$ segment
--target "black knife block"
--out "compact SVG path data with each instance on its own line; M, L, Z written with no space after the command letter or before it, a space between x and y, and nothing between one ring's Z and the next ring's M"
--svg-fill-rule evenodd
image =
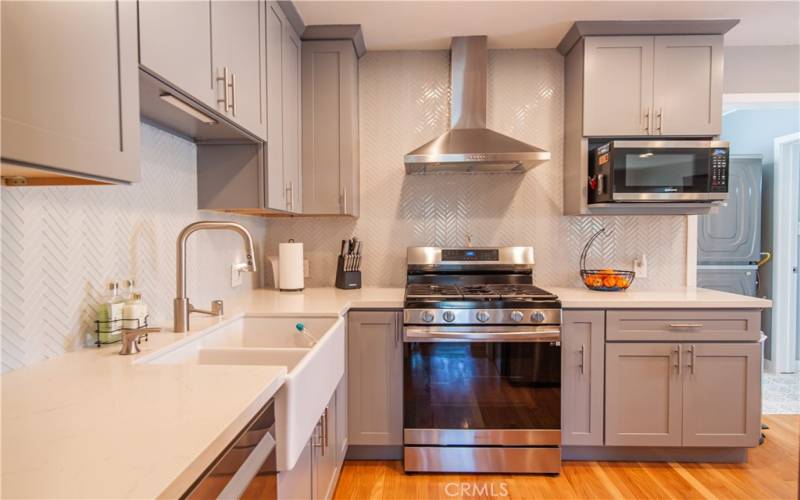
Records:
M344 267L345 261L344 256L340 255L338 257L338 261L335 286L341 289L361 289L361 271L345 271Z

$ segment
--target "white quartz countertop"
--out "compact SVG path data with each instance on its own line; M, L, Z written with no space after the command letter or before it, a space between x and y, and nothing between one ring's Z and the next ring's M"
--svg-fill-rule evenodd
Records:
M224 319L192 316L192 331L186 334L164 332L152 334L139 355L118 356L119 344L98 349L88 348L2 375L0 382L2 394L2 496L8 498L138 498L171 497L181 495L280 387L287 372L283 366L239 366L132 364L137 358L169 345L210 326L235 319L243 314L308 315L344 314L349 309L397 309L403 306L404 288L367 288L346 291L328 287L283 293L273 290L257 290L227 301ZM702 289L681 289L657 291L595 292L578 288L544 287L558 295L564 308L770 308L771 301Z
M562 308L569 309L597 308L604 309L666 308L771 308L771 300L700 288L693 288L683 287L674 289L654 290L638 290L634 288L619 292L609 292L593 291L586 288L565 287L543 287L558 296L562 304Z

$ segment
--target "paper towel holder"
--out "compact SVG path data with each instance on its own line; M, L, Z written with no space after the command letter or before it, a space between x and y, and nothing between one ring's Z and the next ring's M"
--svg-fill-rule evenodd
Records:
M304 286L292 288L284 288L280 286L282 281L281 276L284 273L279 272L278 280L278 285L277 287L279 291L284 292L300 292L304 291ZM293 244L296 243L294 239L290 238L287 243ZM279 266L278 264L279 271L281 266L280 261L281 261L280 256L280 247L282 244L279 247ZM303 273L301 269L301 284L304 285L302 281ZM301 257L301 266L304 260ZM299 244L302 245L302 243Z

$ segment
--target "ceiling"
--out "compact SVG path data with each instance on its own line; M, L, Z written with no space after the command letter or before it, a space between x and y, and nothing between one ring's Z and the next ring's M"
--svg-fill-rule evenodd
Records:
M575 20L656 20L730 18L742 20L725 37L725 45L800 45L800 1L625 1L619 2L597 1L474 1L467 0L417 1L394 0L386 1L293 0L305 24L361 24L368 50L447 49L452 36L481 34L488 35L490 48L554 48Z

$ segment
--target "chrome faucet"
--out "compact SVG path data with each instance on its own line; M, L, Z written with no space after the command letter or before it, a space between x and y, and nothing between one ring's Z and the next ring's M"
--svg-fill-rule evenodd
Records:
M174 301L174 331L179 333L188 331L190 313L195 312L219 316L223 315L223 306L222 301L216 300L212 302L212 309L209 311L196 308L191 304L186 294L186 241L191 234L199 230L231 230L240 234L244 241L245 247L246 263L241 272L255 272L256 268L254 247L252 237L249 231L242 225L234 222L220 221L198 221L187 226L180 232L177 241L176 277L176 297Z

